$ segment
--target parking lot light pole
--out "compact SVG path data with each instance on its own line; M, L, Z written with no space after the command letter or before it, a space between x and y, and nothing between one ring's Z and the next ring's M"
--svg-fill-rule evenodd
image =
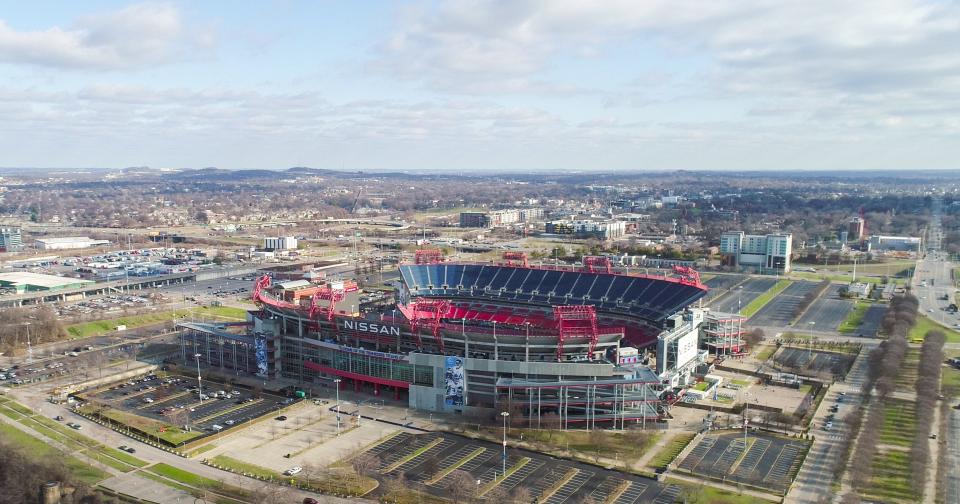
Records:
M198 377L197 375L198 381L198 396L200 400L201 407L203 402L202 395L203 397L202 390L201 376L200 367L200 360L201 354L198 353L194 355L197 363Z
M340 436L340 419L341 421L340 412L340 397L339 390L340 384L342 380L339 378L337 378L333 380L336 388L336 399L337 403L336 408L337 435Z
M506 425L507 417L511 414L504 410L501 414L503 421L503 427L502 458L502 476L505 476L506 468L506 461L507 457L506 452L506 448L507 444L506 439Z

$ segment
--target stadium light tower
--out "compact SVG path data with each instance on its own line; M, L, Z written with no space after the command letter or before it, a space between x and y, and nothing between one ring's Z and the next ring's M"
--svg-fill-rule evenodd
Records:
M511 414L507 411L503 411L500 413L503 419L503 426L502 457L502 478L505 477L506 467L506 461L507 457L506 452L506 448L507 444L506 439L506 425L507 417Z
M194 356L196 360L197 364L198 376L197 375L198 383L198 396L200 400L200 404L202 407L203 401L202 386L201 379L200 364L200 360L201 354L197 353Z

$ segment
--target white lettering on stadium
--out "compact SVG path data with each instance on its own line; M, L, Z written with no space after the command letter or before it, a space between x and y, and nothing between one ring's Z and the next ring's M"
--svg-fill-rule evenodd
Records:
M344 320L343 323L343 328L378 334L386 334L396 336L400 336L400 331L399 327L396 327L362 321Z

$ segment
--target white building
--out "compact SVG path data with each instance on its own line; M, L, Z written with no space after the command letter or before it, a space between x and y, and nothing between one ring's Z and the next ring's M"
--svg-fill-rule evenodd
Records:
M41 238L35 240L37 248L45 250L79 249L105 245L111 244L106 240L94 240L88 237L62 237L58 238Z
M919 252L922 244L921 238L916 237L888 236L874 235L869 238L870 250L877 251L902 251L915 253Z
M610 240L617 239L625 235L626 229L626 223L622 221L616 220L594 221L596 220L576 220L571 222L573 228L574 234L582 236L593 236L602 240Z
M291 237L286 237L264 238L264 249L283 250L295 250L298 246L298 242L295 237L289 236Z
M759 235L748 235L741 231L724 232L721 236L720 252L723 257L724 264L740 267L755 267L762 273L767 272L788 273L791 269L792 237L791 233Z
M658 336L656 355L656 372L663 384L668 384L673 387L688 385L691 381L690 377L696 367L703 363L708 355L707 350L699 350L700 328L704 319L704 312L699 309L690 309L682 313L675 314L667 319L664 332Z

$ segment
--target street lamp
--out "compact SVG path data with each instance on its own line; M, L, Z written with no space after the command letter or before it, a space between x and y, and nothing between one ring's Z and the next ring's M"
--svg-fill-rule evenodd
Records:
M197 353L194 356L196 360L197 364L197 368L198 374L197 378L198 380L198 395L200 400L200 404L202 407L203 399L201 378L200 367L200 360L201 354Z
M511 413L504 411L500 413L503 419L503 426L502 457L502 473L505 477L506 467L506 461L507 457L506 452L506 448L507 444L506 439L506 424L507 418Z
M342 380L339 378L332 380L336 387L336 397L337 405L336 409L337 413L336 415L337 429L337 436L341 435L340 434L340 423L341 419L340 414L340 399L339 390L340 384Z

